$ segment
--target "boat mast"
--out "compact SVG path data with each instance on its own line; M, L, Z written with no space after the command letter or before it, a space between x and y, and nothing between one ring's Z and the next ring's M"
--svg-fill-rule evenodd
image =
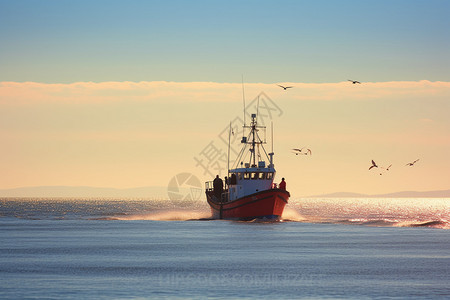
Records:
M248 138L252 140L247 142L247 144L250 144L250 158L249 163L252 167L256 167L257 166L256 161L258 155L258 163L261 156L259 151L259 145L264 143L259 136L257 132L258 132L258 127L261 128L266 128L263 126L258 126L257 123L257 115L255 114L251 114L252 120L250 126L248 126L250 129L250 133ZM265 152L264 146L263 148L264 152ZM258 150L257 148L258 145Z
M273 153L267 153L265 149L262 145L266 143L266 141L261 139L258 133L260 127L265 132L266 126L258 126L257 121L257 114L251 114L252 119L249 125L244 124L243 129L244 133L247 127L250 131L247 136L243 135L241 142L243 144L248 145L251 147L244 146L239 153L235 162L235 168L237 168L239 163L242 165L244 161L248 161L248 165L252 167L258 167L259 162L262 158L261 152L263 152L273 168L273 161L272 157ZM246 150L250 152L250 157L245 156ZM261 145L262 151L260 150L259 145ZM272 146L272 152L273 150L273 144ZM258 159L258 164L256 163Z
M228 151L228 153L227 158L228 156L227 168L228 172L227 176L229 176L226 178L229 178L230 174L230 152L231 136L231 123L230 121L229 134Z

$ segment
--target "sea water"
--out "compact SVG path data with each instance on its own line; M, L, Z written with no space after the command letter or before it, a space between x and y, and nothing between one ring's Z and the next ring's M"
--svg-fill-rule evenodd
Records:
M210 212L204 202L193 203L188 207L180 207L167 200L125 199L11 199L0 199L0 299L287 299L445 299L450 298L450 230L450 199L293 199L287 206L281 222L245 222L210 220Z

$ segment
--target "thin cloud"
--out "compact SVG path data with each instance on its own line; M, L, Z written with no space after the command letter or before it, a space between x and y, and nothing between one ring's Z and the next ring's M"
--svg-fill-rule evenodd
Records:
M32 82L0 82L0 104L7 105L21 105L48 102L89 103L125 101L134 101L209 102L225 102L240 101L242 97L242 83L190 82L169 82L165 81L137 82L124 81L126 82L79 82L68 84L52 84ZM286 91L278 87L276 83L271 84L259 83L246 83L244 87L246 95L249 99L263 91L269 93L272 98L302 101L334 101L365 100L383 98L402 99L421 96L444 97L450 97L450 82L433 82L424 80L422 81L370 82L354 85L346 81L337 83L298 83L290 82L285 84L294 87Z

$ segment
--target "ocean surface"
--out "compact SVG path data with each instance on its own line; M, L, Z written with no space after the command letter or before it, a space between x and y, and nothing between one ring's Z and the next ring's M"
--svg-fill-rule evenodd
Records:
M0 299L450 299L450 199L293 199L287 206L281 222L209 220L210 213L206 203L202 201L181 205L168 200L134 199L90 199L0 198Z

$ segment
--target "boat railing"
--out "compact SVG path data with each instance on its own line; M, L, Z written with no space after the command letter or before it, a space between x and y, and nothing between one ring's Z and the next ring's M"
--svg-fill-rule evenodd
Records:
M213 181L206 181L205 184L205 190L208 191L213 191L214 189Z
M228 202L229 198L229 190L225 190L221 195L221 202L224 203L224 202Z

